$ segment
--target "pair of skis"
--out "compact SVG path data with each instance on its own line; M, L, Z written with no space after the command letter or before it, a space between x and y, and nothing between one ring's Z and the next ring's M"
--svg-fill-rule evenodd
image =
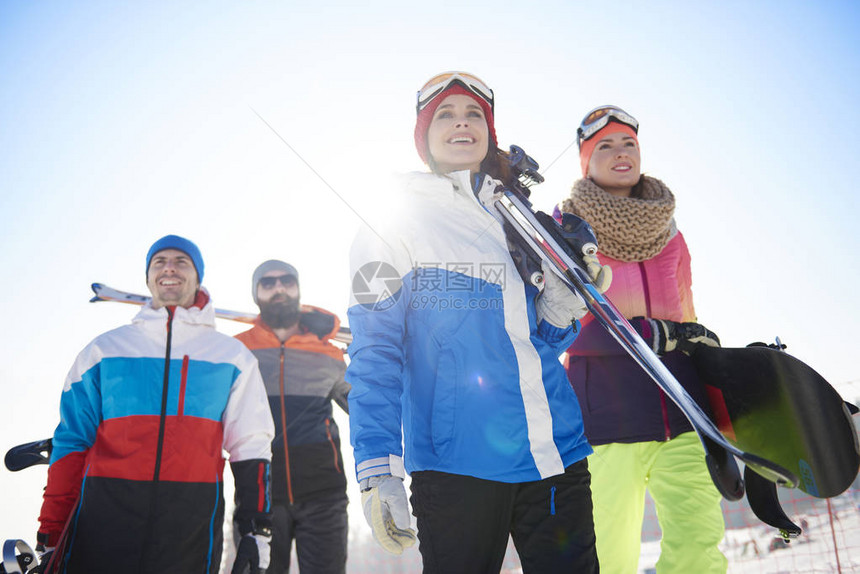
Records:
M724 498L731 501L739 500L746 490L735 458L757 473L746 472L745 476L755 489L747 492L751 505L762 509L762 515L781 514L772 508L774 503L778 506L775 485L793 488L799 483L796 475L781 466L756 454L744 451L729 442L612 303L595 288L586 270L582 255L597 253L596 239L588 223L567 212L560 226L550 215L533 210L529 201L529 186L544 180L537 170L538 164L517 146L511 146L510 161L513 172L517 177L494 202L494 207L505 221L510 240L520 245L527 253L550 269L574 292L583 298L589 310L596 319L679 408L692 424L704 447L706 464L715 485ZM768 523L779 528L784 537L800 533L785 527L785 521L774 519Z
M150 296L131 293L115 289L107 286L101 283L92 283L91 288L95 294L89 301L94 302L109 301L130 304L140 306L144 305L151 300ZM256 314L215 308L216 317L235 321L243 323L252 324L257 316ZM352 337L350 330L346 327L340 327L337 333L332 337L335 341L347 345L351 343ZM310 310L303 305L302 312L304 313Z

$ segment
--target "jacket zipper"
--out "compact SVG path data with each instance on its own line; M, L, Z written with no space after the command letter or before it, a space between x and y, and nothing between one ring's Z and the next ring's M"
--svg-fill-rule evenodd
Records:
M154 519L158 512L157 508L159 500L158 489L160 478L160 472L166 422L166 414L169 385L170 363L172 340L172 326L175 310L173 306L165 307L168 317L166 327L167 332L166 337L165 363L163 376L161 408L160 413L155 465L151 487L151 495L149 516L142 540L141 547L144 551L148 548L153 537ZM148 563L148 558L142 555L138 569L138 574L146 571Z
M327 437L329 442L332 449L334 466L337 472L340 473L341 471L338 460L337 449L335 444L331 433L330 428L331 419L326 418L325 422L326 432Z
M661 410L664 432L664 437L666 441L671 440L671 428L669 423L668 408L666 400L666 396L662 389L657 388L660 396ZM650 289L643 261L638 263L643 287L643 292L646 305L646 316L652 319L652 313L650 297Z
M294 501L291 485L290 463L287 434L285 403L285 343L282 341L280 352L280 409L282 429L283 444L285 460L285 465L287 489L289 502L292 505Z
M172 340L172 323L175 311L175 307L169 305L166 309L168 314L166 346L163 380L162 396L157 444L156 459L153 480L156 484L159 480L164 438L166 422L166 413L169 385L170 363Z

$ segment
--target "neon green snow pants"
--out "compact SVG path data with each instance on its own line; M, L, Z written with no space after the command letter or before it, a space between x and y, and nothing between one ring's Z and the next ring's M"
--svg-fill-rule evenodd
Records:
M594 454L588 458L592 479L592 491L597 549L601 573L606 574L634 574L638 571L645 492L647 488L655 502L656 511L662 532L661 553L655 568L658 574L724 574L727 570L727 560L717 547L724 535L724 522L720 504L721 497L712 482L704 461L704 450L695 432L686 432L667 442L613 443L594 447Z

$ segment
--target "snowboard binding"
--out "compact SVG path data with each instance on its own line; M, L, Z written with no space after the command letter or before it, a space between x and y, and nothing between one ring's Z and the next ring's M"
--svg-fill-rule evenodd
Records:
M38 572L39 564L36 552L23 540L13 540L12 539L4 541L2 552L2 564L0 564L0 574L26 574L32 572Z

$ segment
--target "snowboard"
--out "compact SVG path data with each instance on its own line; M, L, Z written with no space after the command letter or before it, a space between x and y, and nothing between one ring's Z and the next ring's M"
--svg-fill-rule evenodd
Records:
M49 555L43 556L41 562L30 546L22 540L8 539L3 543L3 559L0 574L26 574L30 573L49 574L55 574L61 571L69 541L70 526L74 515L74 510L67 519L54 551ZM8 470L15 472L37 465L48 464L52 450L52 439L49 438L16 446L7 451L4 460L5 465ZM72 507L77 509L80 499L79 495Z
M799 478L798 488L813 497L828 498L841 494L852 484L860 468L860 447L851 412L857 408L845 402L836 390L812 368L786 352L760 343L743 348L718 348L698 345L692 355L699 377L705 383L717 427L737 448L755 453L782 466Z

